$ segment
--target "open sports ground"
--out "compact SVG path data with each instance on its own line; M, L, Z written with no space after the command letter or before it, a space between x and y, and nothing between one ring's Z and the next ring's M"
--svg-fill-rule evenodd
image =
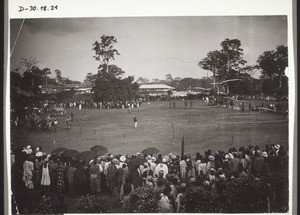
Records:
M251 145L263 147L267 144L279 144L287 148L288 144L288 118L284 115L272 113L264 113L253 111L247 111L243 112L226 108L219 106L207 106L203 101L193 101L193 106L184 107L184 101L176 101L176 108L170 107L168 101L162 101L158 102L147 102L143 103L142 107L131 109L105 109L105 110L86 108L87 109L67 108L67 117L73 112L74 118L71 129L68 130L65 122L66 116L57 117L58 121L58 127L56 132L52 131L32 131L29 124L24 126L21 131L16 134L12 133L12 141L16 141L23 146L29 144L35 147L40 145L45 152L51 152L54 148L63 147L80 151L89 150L92 146L100 144L106 146L111 154L131 154L140 152L144 149L152 146L158 148L162 154L166 154L171 153L180 155L182 138L184 135L185 152L193 155L197 152L203 153L209 149L213 151L222 150L226 151L230 148ZM131 115L136 116L138 123L138 127L134 129L134 123Z

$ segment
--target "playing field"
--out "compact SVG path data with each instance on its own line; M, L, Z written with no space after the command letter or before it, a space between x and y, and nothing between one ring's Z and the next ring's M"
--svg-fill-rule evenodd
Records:
M210 149L214 152L219 149L226 150L231 147L249 146L249 144L256 145L263 147L267 144L280 144L287 147L288 143L288 121L287 117L280 114L268 113L262 113L249 111L243 112L216 106L207 106L201 101L194 101L192 109L189 104L185 109L182 101L176 101L176 108L169 108L169 102L158 102L144 103L142 107L133 109L130 114L127 109L114 109L108 110L71 108L67 110L67 117L72 112L74 115L74 121L70 130L66 128L65 117L58 117L58 128L56 133L44 131L31 131L30 128L23 129L17 133L12 133L12 141L20 140L22 145L42 146L44 151L49 152L58 147L66 147L70 149L75 149L79 151L89 150L93 145L100 144L106 146L111 153L116 154L128 154L140 152L144 149L151 146L158 148L163 154L166 153L180 154L182 137L184 134L185 151L194 155L197 151L204 155L204 151ZM134 123L131 115L136 115L138 122L138 128L134 128ZM173 143L173 128L175 142Z

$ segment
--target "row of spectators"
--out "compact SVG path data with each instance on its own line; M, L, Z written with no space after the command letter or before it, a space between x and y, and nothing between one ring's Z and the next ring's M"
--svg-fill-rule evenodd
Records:
M288 169L288 159L287 152L284 147L277 144L278 145L267 145L263 150L256 146L241 147L237 150L236 148L230 148L227 152L219 150L213 154L210 149L203 155L196 153L195 156L190 155L186 155L182 157L171 153L165 156L160 155L156 156L149 154L119 155L110 154L98 156L89 162L79 161L74 158L65 158L58 155L43 153L40 146L33 150L30 145L23 149L15 158L13 180L22 177L23 185L26 189L37 189L46 192L51 191L55 192L63 198L64 195L77 196L89 193L109 193L120 201L124 210L129 212L130 206L130 197L139 187L150 187L161 192L158 204L159 208L159 212L185 212L184 197L184 191L191 186L199 186L210 187L210 189L217 189L218 182L224 182L236 179L243 179L250 175L259 179L282 169ZM21 174L17 174L18 170Z

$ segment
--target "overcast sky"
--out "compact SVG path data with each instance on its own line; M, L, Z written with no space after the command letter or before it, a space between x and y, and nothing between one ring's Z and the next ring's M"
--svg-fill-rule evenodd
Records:
M286 16L250 16L240 17L236 16L202 17L154 17L132 18L68 18L26 19L17 40L17 35L23 20L11 20L11 48L16 41L11 57L11 71L19 67L22 58L36 57L40 61L39 68L49 67L53 75L55 69L62 70L62 77L68 77L72 80L82 81L88 72L96 73L99 62L95 61L93 57L92 45L96 40L100 41L100 35L116 36L118 42L116 48L120 54L112 63L123 69L127 75L133 75L137 78L142 76L151 79L155 78L164 79L166 74L170 74L174 77L187 77L200 78L207 75L207 71L201 69L196 65L210 51L220 49L220 43L226 38L241 40L244 51L244 58L249 66L255 64L259 55L268 50L273 50L279 45L287 45L287 21Z

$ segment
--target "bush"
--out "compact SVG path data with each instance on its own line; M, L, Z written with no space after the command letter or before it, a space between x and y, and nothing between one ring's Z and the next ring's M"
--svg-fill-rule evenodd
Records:
M156 190L150 187L143 187L136 189L133 194L132 193L129 200L130 202L130 210L131 212L140 213L154 213L158 212L158 211L159 191Z
M242 180L238 179L234 179L227 183L226 184L226 189L224 193L229 200L229 204L226 209L227 212L234 212L241 213L245 212L249 213L253 212L259 213L268 212L268 198L271 192L271 188L270 184L265 181L250 176Z
M78 199L77 200L76 208L80 210L80 212L89 213L105 213L107 212L108 206L105 200L95 195L88 194L84 196L82 196Z
M187 189L184 193L185 212L192 213L209 213L214 212L215 208L215 200L214 202L215 197L214 193L208 190L207 190L200 186L199 187L193 186Z
M24 207L24 214L62 214L63 212L63 203L54 195L45 195L41 197L43 198L38 202L32 201L27 202Z

